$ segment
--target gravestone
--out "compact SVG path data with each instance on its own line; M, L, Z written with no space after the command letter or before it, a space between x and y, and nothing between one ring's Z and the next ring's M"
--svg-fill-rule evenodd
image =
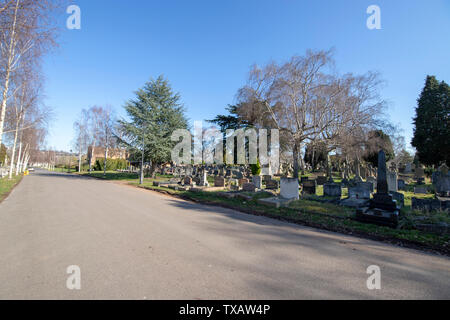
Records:
M217 187L225 187L225 178L220 176L216 176L214 182L214 186Z
M200 177L197 176L197 177L192 178L192 184L199 185L200 183Z
M242 179L244 177L242 172L240 171L235 171L235 175L234 173L235 178L240 179Z
M262 177L260 175L256 175L252 177L252 182L255 186L258 189L262 189Z
M370 199L371 193L369 189L365 187L361 186L355 186L357 187L352 187L348 188L348 196L349 198L366 200Z
M342 194L342 189L340 184L334 183L327 183L325 184L324 185L324 196L336 197L341 198Z
M263 182L268 182L266 181L272 180L272 176L270 175L263 175L262 178Z
M414 193L417 194L427 194L427 187L425 186L417 186L415 187L414 188Z
M239 179L238 182L240 187L244 187L242 186L246 183L249 183L250 182L249 179L243 178L241 179Z
M415 171L415 176L414 176L418 184L423 184L424 182L424 170L422 166L418 166Z
M184 185L192 185L193 179L190 177L185 177L184 180Z
M198 185L200 186L204 186L208 187L209 185L209 183L207 179L207 171L205 170L203 170L200 175L200 177Z
M371 192L367 185L362 184L358 185L351 187L348 188L348 196L347 198L340 201L340 205L357 208L367 206L370 200L370 198Z
M272 174L272 169L270 165L266 165L268 166L263 166L261 169L261 171L262 175L266 175L271 176Z
M307 180L303 182L302 185L303 194L310 194L315 195L316 193L316 189L317 185L316 180Z
M399 208L389 192L387 178L386 157L385 153L382 149L378 155L377 193L373 194L373 199L370 200L370 204L368 208L359 208L356 212L356 219L363 222L367 222L382 225L384 225L396 228L398 225Z
M303 176L300 178L300 182L302 183L309 180L309 178L305 176Z
M439 167L438 171L434 172L433 175L433 185L435 189L437 195L443 197L450 197L450 174L448 168L445 164L444 164Z
M365 182L360 182L356 184L356 187L368 190L371 193L373 193L375 189L373 183L369 181Z
M244 183L243 186L243 191L248 192L255 192L256 190L256 186L252 183Z
M368 177L366 180L367 183L371 183L372 185L371 193L372 192L376 189L376 178L372 177Z
M319 185L324 185L328 180L329 179L325 176L318 176L316 180L318 186Z
M271 190L277 190L279 188L279 184L277 180L270 180L266 181L266 189Z
M398 192L398 188L397 173L394 171L388 171L387 174L388 192Z
M442 200L438 197L437 199L421 199L413 197L412 198L412 209L414 210L431 211L446 211L450 213L450 200Z
M391 192L391 194L393 198L396 202L399 207L404 207L404 194L399 192Z
M281 178L280 192L280 196L285 199L294 199L298 200L299 198L299 182L297 178Z
M406 188L406 184L404 180L400 179L398 181L398 190L405 190Z
M368 176L368 169L365 167L361 167L360 172L360 174L362 179L366 179Z
M354 183L362 182L363 181L361 177L361 167L359 161L356 161L355 164L355 176L352 180L353 184Z

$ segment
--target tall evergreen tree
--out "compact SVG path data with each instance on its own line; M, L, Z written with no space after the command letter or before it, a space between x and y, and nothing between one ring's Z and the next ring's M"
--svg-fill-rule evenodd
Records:
M188 123L183 105L180 102L180 94L174 93L169 83L163 76L159 76L156 80L151 80L136 92L136 97L124 105L130 121L123 120L119 121L122 136L120 140L128 146L130 150L132 159L140 159L143 143L145 146L145 161L151 161L151 174L153 174L157 165L171 160L171 151L176 143L171 141L171 136L174 131L178 129L188 129Z
M207 122L213 123L219 126L221 131L224 133L230 129L235 130L249 127L250 123L244 119L240 118L238 111L239 105L228 105L226 108L229 114L227 115L217 115L213 120L207 120Z
M418 105L416 109L416 116L413 123L415 127L412 141L412 145L417 149L417 154L421 163L428 165L438 165L444 161L450 166L450 88L448 84L443 81L439 83L435 76L427 76L425 86L418 100Z

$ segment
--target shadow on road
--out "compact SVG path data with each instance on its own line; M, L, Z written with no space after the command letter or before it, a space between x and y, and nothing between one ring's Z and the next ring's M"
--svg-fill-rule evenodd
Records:
M42 170L36 170L35 172L31 173L30 174L31 177L34 176L48 177L55 178L61 178L75 180L89 179L93 179L100 180L93 177L79 175L77 174L72 174L60 172L54 172Z
M332 266L343 256L350 265L355 264L362 265L360 274L343 274L342 270L337 265L335 269L340 271L336 279L336 285L340 277L361 279L359 288L365 291L366 268L372 265L377 265L395 279L397 283L406 282L426 292L443 286L442 280L430 271L430 265L418 264L412 264L410 257L411 253L427 256L434 256L428 253L399 247L383 243L297 225L269 218L239 212L229 209L206 205L187 202L182 200L170 199L169 204L183 210L209 213L207 219L201 219L192 221L199 229L211 231L219 235L225 235L235 241L237 246L244 244L248 247L254 247L256 251L264 247L262 261L271 261L275 264L302 264L302 281L316 281L321 278L320 272L324 272L323 281L330 281L329 273L334 271ZM299 273L285 271L277 273L277 281L271 285L273 291L286 290L286 285L296 285L292 281L297 277ZM349 288L342 288L332 293L339 297L346 296L352 298L361 298L361 291L358 295L350 286ZM323 266L303 264L298 255L292 256L288 255L291 250L301 253L305 262L313 256L323 261ZM365 298L387 297L385 295L367 291ZM256 272L264 272L267 266L263 264L250 267ZM262 283L255 282L250 284L260 290L266 289ZM194 259L203 259L200 255ZM396 296L396 298L409 298Z

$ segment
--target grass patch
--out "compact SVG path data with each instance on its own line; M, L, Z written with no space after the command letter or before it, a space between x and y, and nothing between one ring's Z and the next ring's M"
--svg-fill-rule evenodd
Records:
M315 201L303 199L291 203L290 207L297 210L301 212L324 214L332 216L345 217L350 217L354 215L354 209L349 208L328 203L322 203Z
M92 177L105 180L120 181L134 181L139 180L140 175L137 173L120 172L114 171L107 171L105 176L104 171L94 171L90 173L86 172L77 173L78 175ZM155 178L144 177L144 182L163 181L169 180L174 177L171 175L166 175L156 174Z
M20 182L23 177L23 175L16 175L18 176L13 176L11 180L7 177L6 177L2 179L0 177L0 203L4 200L16 185Z

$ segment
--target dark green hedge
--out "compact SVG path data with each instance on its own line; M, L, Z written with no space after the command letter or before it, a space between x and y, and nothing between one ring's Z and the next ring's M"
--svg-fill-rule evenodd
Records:
M106 167L106 171L113 171L117 170L126 169L129 167L129 163L127 160L121 159L107 159ZM94 168L95 171L104 171L104 158L98 158L95 163Z

